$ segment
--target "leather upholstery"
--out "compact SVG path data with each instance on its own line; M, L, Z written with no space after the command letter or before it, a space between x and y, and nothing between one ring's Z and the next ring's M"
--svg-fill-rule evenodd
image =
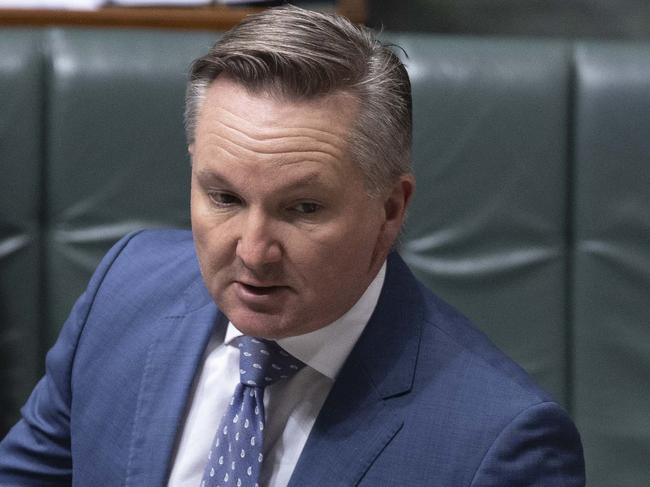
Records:
M41 272L41 219L43 152L41 77L43 73L39 37L37 33L19 30L12 30L3 34L0 41L0 383L2 387L0 391L0 435L18 418L17 411L43 370L40 321L42 317Z
M386 34L385 39L406 48L414 93L414 164L419 186L401 243L401 253L428 286L470 316L497 344L518 361L570 410L582 431L590 487L650 485L646 453L650 447L650 427L647 416L650 358L647 295L650 288L650 172L647 167L650 151L650 44L629 44L438 37L425 34ZM12 421L41 370L43 356L102 254L124 233L139 227L188 226L188 162L182 125L184 83L189 62L214 42L215 34L161 31L53 29L7 29L0 30L0 358L2 428Z
M650 45L612 44L585 44L578 45L576 52L577 74L574 219L575 244L574 299L573 306L575 329L575 417L581 429L593 485L638 486L650 484L650 468L647 454L650 448L650 325ZM596 481L604 478L608 481L600 485Z

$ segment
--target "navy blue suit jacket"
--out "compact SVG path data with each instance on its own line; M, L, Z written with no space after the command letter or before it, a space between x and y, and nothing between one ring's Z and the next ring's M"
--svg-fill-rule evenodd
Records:
M396 254L390 254L385 282L375 312L335 383L317 419L289 484L296 487L323 486L584 486L584 464L578 433L565 412L461 315L422 286ZM225 326L227 321L214 304L201 279L190 233L183 231L156 231L127 236L107 254L66 322L57 342L48 355L46 372L22 411L23 418L0 444L0 485L159 486L166 484L187 401L205 346L215 326Z

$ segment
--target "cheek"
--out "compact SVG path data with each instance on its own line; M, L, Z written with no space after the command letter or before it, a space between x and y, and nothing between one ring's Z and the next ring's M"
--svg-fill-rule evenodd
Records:
M233 258L232 246L226 237L228 234L222 227L211 219L196 213L192 211L192 231L196 250L201 272L206 281L210 282L220 274L226 271Z
M302 274L307 275L317 287L328 287L332 285L332 280L342 282L348 276L353 280L363 277L370 267L376 244L379 230L379 226L373 216L369 214L362 218L351 218L340 221L336 224L323 227L308 236L297 237L287 239L288 249L294 263L303 270Z

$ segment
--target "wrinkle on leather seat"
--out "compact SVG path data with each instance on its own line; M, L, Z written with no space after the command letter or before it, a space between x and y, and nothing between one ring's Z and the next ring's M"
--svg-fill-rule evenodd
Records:
M425 272L440 275L453 276L468 279L481 279L487 277L493 277L499 274L514 272L523 272L529 267L541 265L547 262L562 259L564 253L559 249L540 248L520 249L503 249L503 251L487 255L481 255L452 258L438 258L409 252L408 243L401 251L402 256L412 267Z

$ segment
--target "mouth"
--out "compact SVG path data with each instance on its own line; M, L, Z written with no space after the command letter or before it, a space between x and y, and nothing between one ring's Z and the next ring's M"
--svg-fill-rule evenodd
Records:
M277 286L273 285L269 286L260 286L243 283L239 282L240 286L247 292L252 294L261 296L271 294L276 291L283 288L285 286Z
M243 294L245 294L251 297L262 297L276 294L281 291L289 288L287 286L277 285L256 285L239 281L236 282L236 283Z

